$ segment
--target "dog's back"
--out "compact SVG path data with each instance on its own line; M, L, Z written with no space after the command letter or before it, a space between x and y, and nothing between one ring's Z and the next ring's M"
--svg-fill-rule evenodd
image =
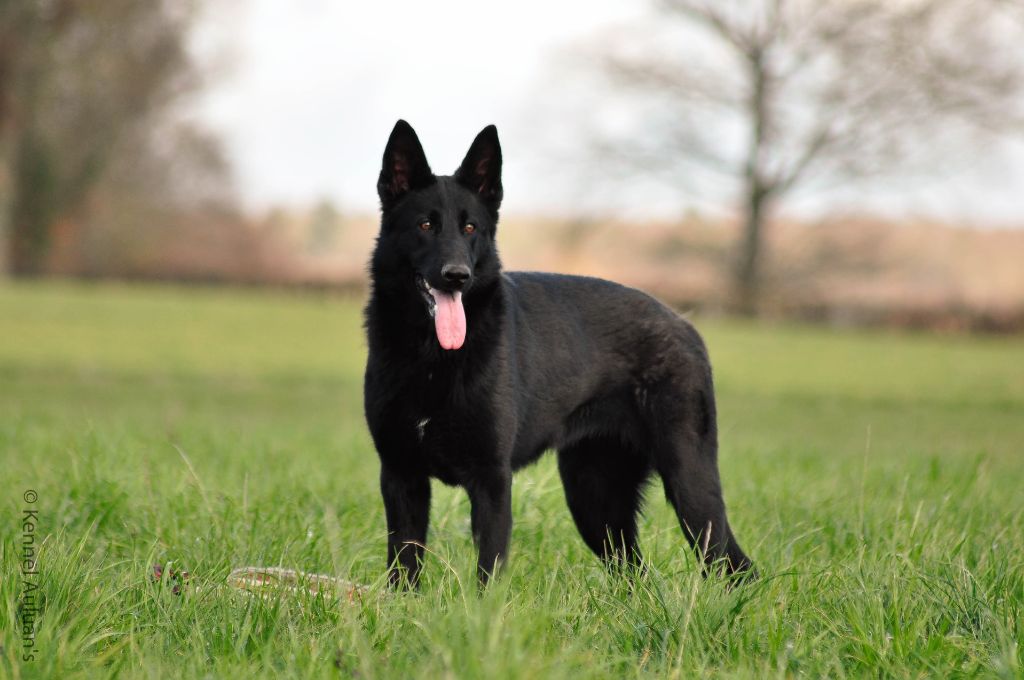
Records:
M640 291L598 278L515 272L506 274L509 336L516 339L512 349L516 370L510 376L519 399L516 410L521 414L514 462L529 462L547 448L561 448L593 432L613 430L639 447L648 444L638 419L642 409L655 408L659 393L671 388L692 392L711 391L710 370L704 345L692 326L660 302ZM587 413L602 414L597 418L584 418Z

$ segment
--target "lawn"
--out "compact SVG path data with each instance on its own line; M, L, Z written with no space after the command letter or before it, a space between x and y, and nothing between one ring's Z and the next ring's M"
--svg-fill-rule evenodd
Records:
M461 491L435 486L430 549L421 593L393 594L383 587L385 523L377 486L378 464L362 418L361 379L365 351L358 300L336 296L163 286L0 284L0 677L220 677L501 678L1024 676L1024 340L852 332L695 319L710 347L719 391L722 475L733 528L765 578L734 590L702 579L659 488L652 486L640 535L651 569L633 590L604 571L575 534L551 456L516 477L511 559L500 580L480 596L475 585L467 501ZM356 603L302 594L253 599L223 585L232 567L276 565L341 576L371 585ZM30 661L24 661L18 601L39 594ZM21 574L24 510L31 510L39 574ZM191 573L181 594L151 576L154 563Z

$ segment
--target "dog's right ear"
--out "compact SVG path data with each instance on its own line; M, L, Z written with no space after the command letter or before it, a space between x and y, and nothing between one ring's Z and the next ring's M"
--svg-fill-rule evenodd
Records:
M383 208L388 208L409 191L430 185L436 180L429 166L421 144L413 128L405 120L398 120L390 135L383 157L383 162L377 185L378 192Z

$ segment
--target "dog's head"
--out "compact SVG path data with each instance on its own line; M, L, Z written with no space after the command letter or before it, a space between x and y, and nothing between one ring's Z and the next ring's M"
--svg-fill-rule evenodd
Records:
M387 143L377 186L382 208L381 230L373 264L376 286L384 275L401 287L410 286L422 298L424 318L433 317L438 343L446 350L459 350L465 341L467 324L462 297L496 280L500 267L494 242L502 194L501 173L502 156L496 129L493 125L484 128L477 136L457 171L452 176L437 176L432 173L416 133L408 123L400 119L395 126Z

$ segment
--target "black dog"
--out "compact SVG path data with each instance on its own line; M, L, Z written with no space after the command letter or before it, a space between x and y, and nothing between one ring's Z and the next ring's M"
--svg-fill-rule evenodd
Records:
M647 479L656 470L688 540L709 566L717 562L729 573L754 571L729 528L719 482L715 401L709 360L701 338L689 323L644 293L596 278L533 273L502 273L494 241L501 197L501 150L494 125L481 131L454 176L434 176L413 128L399 120L388 141L378 184L383 220L371 262L372 292L365 311L369 353L365 377L365 414L382 464L381 487L386 511L391 582L416 584L427 536L431 477L465 488L470 498L473 536L479 550L478 573L484 583L506 554L512 522L510 502L513 471L534 461L546 450L555 447L569 509L587 546L609 563L641 566L635 523Z

